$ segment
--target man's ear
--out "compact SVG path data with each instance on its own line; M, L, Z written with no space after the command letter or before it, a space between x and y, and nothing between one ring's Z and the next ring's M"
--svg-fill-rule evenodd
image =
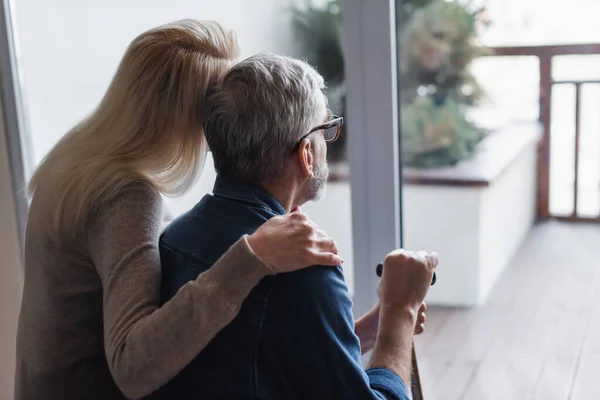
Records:
M300 143L297 154L298 161L300 165L302 173L308 178L313 178L314 176L315 159L312 148L313 146L311 142L307 137Z

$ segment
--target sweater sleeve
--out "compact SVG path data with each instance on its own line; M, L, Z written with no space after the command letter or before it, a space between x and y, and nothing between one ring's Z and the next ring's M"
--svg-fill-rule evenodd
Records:
M245 236L229 249L210 270L183 286L172 299L160 307L161 270L158 243L161 226L162 200L158 192L148 184L135 184L128 187L116 198L96 213L88 225L86 240L89 253L102 281L103 293L104 344L107 361L115 382L128 398L138 399L154 391L166 383L187 365L209 343L211 339L237 315L243 301L253 288L270 270L252 251Z

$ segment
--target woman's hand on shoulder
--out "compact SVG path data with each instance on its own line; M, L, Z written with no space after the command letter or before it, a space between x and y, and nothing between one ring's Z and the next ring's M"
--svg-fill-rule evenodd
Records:
M339 266L344 261L339 257L337 245L334 240L329 237L313 222L303 213L298 210L282 216L273 217L248 237L248 241L256 255L276 273L290 272L314 265Z

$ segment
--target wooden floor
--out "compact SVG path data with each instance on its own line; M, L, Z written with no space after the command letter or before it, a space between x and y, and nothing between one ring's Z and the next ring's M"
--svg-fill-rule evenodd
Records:
M600 226L589 224L574 225L554 223L537 226L519 253L498 282L486 304L479 309L431 308L428 314L427 332L418 338L416 345L425 400L510 400L600 400Z

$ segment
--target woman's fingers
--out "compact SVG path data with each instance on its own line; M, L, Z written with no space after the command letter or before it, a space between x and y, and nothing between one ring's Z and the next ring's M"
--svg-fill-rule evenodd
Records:
M306 217L306 222L314 229L322 232L317 225L317 224L312 221L309 217L304 214L301 214Z
M315 246L318 251L325 252L330 252L335 254L339 254L338 248L336 242L332 239L328 237L324 237L315 240Z
M338 255L339 251L338 247L335 241L331 238L322 230L309 218L305 215L301 213L302 217L298 217L305 232L309 234L309 239L312 243L313 250L309 257L314 260L313 264L318 265L337 266L343 264L343 259Z
M310 257L311 260L310 265L336 266L343 264L343 259L336 254L328 252L314 252Z
M320 236L327 236L324 231L319 228L317 224L313 221L305 214L303 214L298 208L298 212L295 213L299 221L301 221L307 228L309 227L313 229Z
M248 238L249 244L260 259L276 273L288 272L314 265L337 266L342 264L343 260L338 254L337 244L309 218L298 210L284 216L274 217L267 222Z

